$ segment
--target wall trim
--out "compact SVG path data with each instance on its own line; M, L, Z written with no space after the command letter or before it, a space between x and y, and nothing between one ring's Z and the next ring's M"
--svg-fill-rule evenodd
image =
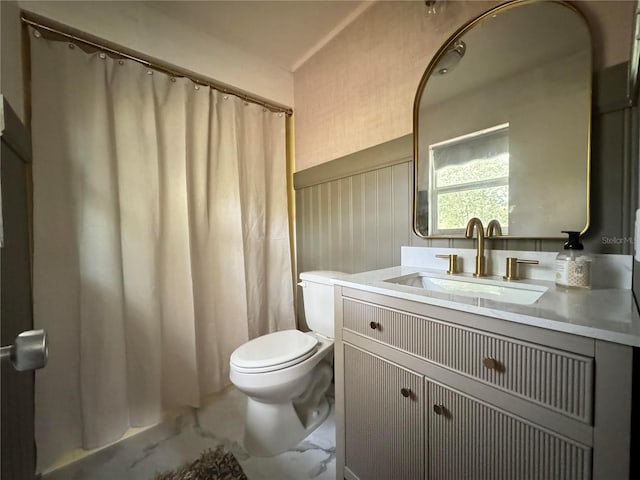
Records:
M294 186L295 190L343 178L394 165L413 161L413 133L398 138L336 159L301 171L294 174Z

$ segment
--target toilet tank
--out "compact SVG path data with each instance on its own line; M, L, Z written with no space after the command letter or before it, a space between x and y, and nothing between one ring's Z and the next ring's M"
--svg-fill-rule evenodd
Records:
M298 285L302 286L304 308L305 316L308 327L313 331L330 338L334 338L334 288L330 281L332 278L338 278L348 275L342 272L330 271L311 271L300 273L300 282Z

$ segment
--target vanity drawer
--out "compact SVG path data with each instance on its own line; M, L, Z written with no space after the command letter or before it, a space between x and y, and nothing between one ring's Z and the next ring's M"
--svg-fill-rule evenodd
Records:
M588 424L592 423L593 358L583 356L445 322L343 297L343 324L344 328L410 353L447 368L564 414Z

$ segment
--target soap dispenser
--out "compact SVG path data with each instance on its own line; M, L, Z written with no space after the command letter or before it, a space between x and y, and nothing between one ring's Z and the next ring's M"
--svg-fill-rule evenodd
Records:
M564 249L556 256L555 271L555 283L560 286L564 287L579 288L591 288L591 272L592 258L588 254L584 252L584 248L580 240L580 232L574 231L561 231L568 234L568 240L564 245Z

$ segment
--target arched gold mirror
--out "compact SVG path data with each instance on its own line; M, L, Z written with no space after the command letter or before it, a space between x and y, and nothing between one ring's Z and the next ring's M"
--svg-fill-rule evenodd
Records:
M414 230L420 237L461 237L468 219L478 216L485 225L494 218L500 222L503 236L519 238L561 238L561 230L585 231L589 223L589 176L592 62L591 39L585 19L572 5L565 2L517 0L494 8L460 28L438 51L428 66L419 85L414 104Z

